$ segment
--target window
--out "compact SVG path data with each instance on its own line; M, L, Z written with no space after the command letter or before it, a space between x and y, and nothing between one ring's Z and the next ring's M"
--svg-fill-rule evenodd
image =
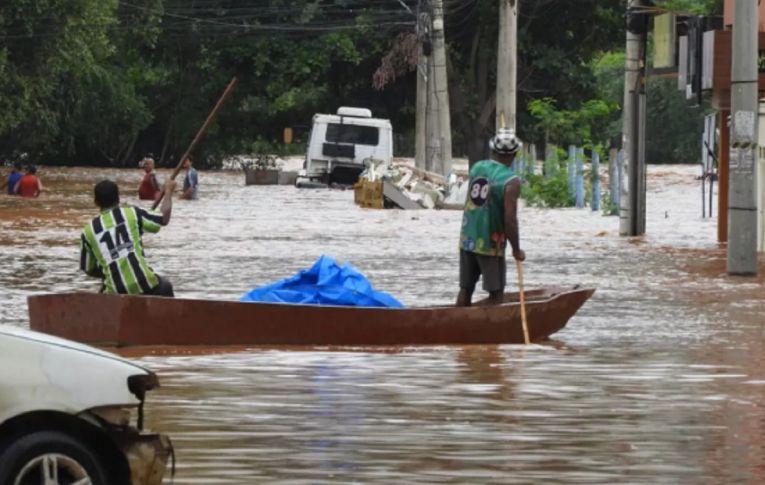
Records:
M356 144L376 146L379 140L379 131L377 127L369 126L364 126L345 124L331 123L327 125L326 138L327 142Z

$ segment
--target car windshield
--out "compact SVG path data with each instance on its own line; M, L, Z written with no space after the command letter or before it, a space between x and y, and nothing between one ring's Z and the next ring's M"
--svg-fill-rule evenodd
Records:
M379 131L377 127L335 123L331 123L327 125L326 138L327 142L356 144L376 146L379 140Z

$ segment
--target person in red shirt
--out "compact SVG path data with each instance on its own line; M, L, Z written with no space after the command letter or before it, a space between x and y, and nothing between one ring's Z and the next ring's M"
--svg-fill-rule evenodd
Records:
M14 192L20 196L28 198L38 197L42 191L43 187L39 179L36 175L36 167L32 165L27 166L25 175L15 185Z
M160 197L161 192L154 168L154 160L149 157L142 159L141 165L145 172L144 176L139 186L138 190L139 200L156 200Z

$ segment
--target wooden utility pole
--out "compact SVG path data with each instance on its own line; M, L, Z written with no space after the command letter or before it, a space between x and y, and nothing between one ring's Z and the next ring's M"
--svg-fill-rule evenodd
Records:
M433 24L432 28L433 50L433 76L435 99L437 104L438 122L440 163L439 172L444 173L451 171L452 161L452 144L450 120L450 107L448 91L447 66L445 44L443 10L443 0L432 0L433 10Z
M517 53L517 26L518 4L517 0L499 0L499 32L497 58L496 115L495 121L496 129L503 127L500 118L501 114L505 113L506 127L515 130L516 125Z
M418 59L417 74L416 99L415 154L415 164L417 168L426 169L426 132L427 100L427 80L425 76L427 75L427 61L423 62ZM424 57L422 54L422 47L418 48L420 60Z
M718 243L724 243L728 241L728 217L729 187L729 171L730 145L730 128L728 122L730 115L730 110L722 110L719 115L720 136L719 151L718 176Z
M625 87L624 95L622 143L624 151L620 203L620 236L637 236L645 233L645 116L646 110L645 97L645 62L646 36L648 19L646 14L641 13L642 0L627 0L628 16L628 25L626 38Z
M732 50L731 129L729 170L730 184L728 213L729 217L727 263L727 270L729 275L757 275L757 210L755 194L755 165L757 144L758 86L758 24L758 0L735 0L734 5L733 42Z
M438 109L439 105L436 95L435 89L434 62L434 56L432 55L427 57L427 104L426 125L425 129L426 135L426 170L440 173L442 172L441 155L441 141Z
M416 167L424 170L428 170L427 163L427 133L426 129L427 123L428 87L428 82L430 78L428 68L428 59L430 56L430 41L429 37L430 25L430 15L422 10L418 3L418 8L416 34L418 42L417 80L416 89L415 163Z

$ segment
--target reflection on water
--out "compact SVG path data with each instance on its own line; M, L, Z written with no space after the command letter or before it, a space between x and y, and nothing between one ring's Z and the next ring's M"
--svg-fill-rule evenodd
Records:
M550 345L363 349L290 348L132 349L120 351L158 372L163 386L149 398L147 424L174 437L178 459L177 483L616 483L758 483L765 480L765 453L761 438L765 429L764 279L728 278L724 270L725 253L715 245L716 220L701 220L694 167L650 167L647 237L619 239L616 220L583 209L550 211L526 208L521 211L522 238L527 254L526 286L588 284L599 290ZM233 300L252 287L292 274L324 253L352 262L382 290L391 292L409 306L451 302L456 291L458 211L378 211L355 208L350 191L299 191L291 187L245 187L240 172L201 173L201 200L177 202L171 225L145 240L149 262L172 280L179 295ZM94 290L98 284L77 273L78 230L93 214L91 184L104 177L116 178L130 203L141 171L53 169L43 175L47 192L37 201L0 197L0 317L5 324L27 326L25 296L40 292Z

